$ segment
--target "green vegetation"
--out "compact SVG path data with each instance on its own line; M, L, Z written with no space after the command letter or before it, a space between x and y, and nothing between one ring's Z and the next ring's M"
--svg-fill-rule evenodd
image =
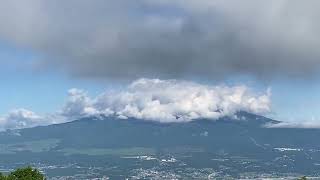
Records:
M95 156L100 155L120 156L133 156L138 155L136 156L143 155L155 155L156 153L156 151L152 148L136 147L132 147L134 148L127 148L107 149L92 148L88 149L79 149L67 148L59 150L59 151L64 153L66 155L73 155L78 154Z
M307 178L308 177L304 176L298 179L299 180L307 180Z
M0 180L44 180L46 179L44 175L39 171L36 169L31 168L33 167L28 167L24 168L20 168L14 171L7 175L7 176L0 173Z
M43 140L33 141L28 141L19 143L5 144L0 144L0 154L14 154L18 152L24 151L28 151L36 153L39 152L46 152L53 148L57 146L60 141L59 139L47 139Z

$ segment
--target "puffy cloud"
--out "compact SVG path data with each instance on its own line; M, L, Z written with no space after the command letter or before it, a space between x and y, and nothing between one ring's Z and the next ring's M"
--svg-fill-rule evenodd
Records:
M106 92L93 99L88 97L83 91L73 89L70 94L70 98L62 112L65 115L76 115L80 116L85 114L89 115L96 114L116 115L121 118L125 118L132 117L140 119L150 120L164 122L184 122L202 118L217 119L224 116L231 116L240 111L245 111L260 114L266 113L270 111L270 91L261 95L256 95L249 90L246 86L229 87L225 86L208 86L185 81L150 79L140 79L130 84L125 90L118 92Z
M41 59L40 67L55 68L61 68L73 75L79 77L128 78L153 77L176 78L200 77L219 78L241 74L247 74L263 78L269 78L277 76L309 77L317 73L320 66L318 48L320 43L320 38L318 34L320 26L318 19L320 13L317 8L320 4L318 0L303 1L299 0L239 0L138 0L134 1L126 0L71 0L67 1L59 0L54 1L32 0L25 2L9 0L2 0L0 8L0 39L18 46L27 48L46 56L46 60Z
M7 114L1 117L0 118L0 131L3 131L7 129L16 129L29 128L39 126L43 126L52 124L56 124L68 122L74 120L70 115L70 117L63 115L59 113L56 113L41 115L34 112L26 109L21 108L19 109L15 109L11 111Z
M203 118L215 120L221 117L228 116L232 116L239 111L245 111L260 114L264 114L270 112L270 98L271 94L269 89L266 93L258 95L245 86L236 86L232 87L224 86L210 86L184 81L152 79L140 79L131 83L128 87L121 91L109 91L101 94L94 98L89 97L85 91L77 89L73 89L69 90L69 96L62 109L54 113L47 115L38 115L30 110L20 109L15 110L0 119L0 129L15 129L31 127L42 125L54 124L66 122L74 120L80 117L96 115L114 116L120 119L134 118L162 122L186 122Z
M90 99L85 91L77 89L70 89L68 92L69 96L68 100L64 106L60 113L62 116L71 117L87 115L93 115L98 113L96 109L92 107L92 100Z
M64 116L59 113L55 113L43 115L40 115L32 111L25 109L21 108L19 109L15 109L9 112L7 115L0 117L0 131L2 131L8 129L17 129L28 128L53 124L57 124L75 120L70 117Z
M42 125L46 124L45 120L44 122L42 117L31 111L24 109L17 109L10 112L5 116L1 118L0 119L0 130L9 129L14 129L25 128Z

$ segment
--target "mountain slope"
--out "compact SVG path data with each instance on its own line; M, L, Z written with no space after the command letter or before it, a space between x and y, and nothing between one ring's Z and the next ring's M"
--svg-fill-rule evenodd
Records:
M278 123L278 122L264 117L242 112L237 116L242 117L242 120L236 120L226 117L216 121L208 120L198 120L187 123L172 123L164 124L153 122L134 119L128 119L124 120L111 117L89 117L63 124L53 125L5 132L0 134L0 143L8 143L28 141L36 141L46 139L59 139L60 142L57 148L110 148L133 147L145 147L162 148L176 146L191 146L202 147L209 150L214 150L225 149L229 151L234 150L238 152L259 149L257 144L268 144L275 147L282 146L303 147L308 146L317 147L318 143L317 139L320 135L320 131L316 130L298 129L272 129L262 127L267 123ZM20 132L18 136L13 132Z
M134 119L117 119L113 117L88 117L67 123L26 129L6 131L0 133L0 165L6 167L8 163L18 166L22 164L32 164L41 168L51 177L74 171L78 173L83 172L80 167L84 167L85 171L84 179L101 176L87 176L93 167L99 167L98 173L108 175L113 174L116 179L120 177L133 177L147 172L140 172L145 170L154 175L161 172L167 175L159 179L166 179L169 171L173 174L182 173L181 177L189 178L194 176L187 176L185 170L192 168L191 174L204 173L205 177L214 172L218 173L219 177L230 177L240 178L244 172L269 173L274 177L282 173L296 173L316 175L320 161L320 144L317 139L320 135L320 130L312 129L283 129L279 128L273 129L263 127L267 123L280 123L274 120L241 111L236 118L225 117L218 120L211 120L201 119L186 123L171 123L165 124L149 121ZM59 170L52 171L52 167ZM62 171L65 167L69 171ZM150 179L146 177L141 179ZM82 179L78 177L74 179Z

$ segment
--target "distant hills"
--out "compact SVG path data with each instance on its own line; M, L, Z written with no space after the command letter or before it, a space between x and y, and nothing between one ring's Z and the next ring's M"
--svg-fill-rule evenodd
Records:
M318 137L320 137L320 130L301 129L265 128L264 125L270 123L278 123L280 122L265 117L243 112L237 114L238 119L227 117L216 120L201 119L186 123L163 123L134 119L118 119L114 117L107 117L103 116L95 117L88 117L67 123L17 130L11 130L0 133L0 144L15 143L19 143L29 141L39 141L49 139L56 139L60 140L54 150L69 148L116 148L139 147L150 147L158 149L170 147L192 146L211 151L222 151L239 153L244 152L252 152L259 151L276 147L299 147L304 148L319 147Z
M195 171L203 172L203 168L212 168L209 172L218 170L225 175L239 178L241 173L245 172L268 173L289 173L296 172L304 175L317 173L317 164L320 164L320 130L310 129L266 128L265 124L275 124L280 122L261 116L244 112L238 112L235 117L225 117L217 120L201 119L185 123L161 123L130 118L126 119L117 119L116 117L96 116L82 118L68 123L45 126L16 130L10 130L0 133L0 153L1 165L15 164L12 168L36 163L36 166L43 166L45 172L52 176L75 171L76 167L85 166L89 172L94 165L106 170L105 175L115 174L115 178L128 172L137 173L144 168L157 168L165 173L169 171L164 163L177 162L181 163L171 168L172 173L181 172L173 169L186 166L191 168ZM66 171L53 171L52 167L63 164L67 167L73 162L75 167ZM134 161L129 159L133 157L139 157ZM153 162L148 164L143 164L144 161ZM169 158L163 160L160 158Z

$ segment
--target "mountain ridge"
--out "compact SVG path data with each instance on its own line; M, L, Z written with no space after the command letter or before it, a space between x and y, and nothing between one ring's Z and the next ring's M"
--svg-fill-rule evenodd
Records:
M225 117L218 120L210 120L202 119L181 123L163 123L132 118L124 119L102 116L86 117L67 123L16 130L10 130L0 133L0 159L7 164L21 161L27 164L35 162L42 164L67 164L74 163L78 166L86 165L87 170L94 166L106 168L109 173L118 173L125 174L129 171L134 174L141 174L140 168L161 168L165 173L169 172L168 167L175 168L184 168L186 164L196 172L200 168L210 168L221 169L222 164L232 169L224 169L224 173L233 173L233 177L239 178L242 172L292 172L292 170L305 174L309 173L313 174L317 172L317 167L313 166L320 161L320 145L318 141L320 130L310 129L265 128L265 123L281 123L272 119L244 112L239 112L236 117ZM292 164L292 160L304 162L300 164ZM112 171L112 167L118 167L117 171ZM173 163L172 167L167 163Z

